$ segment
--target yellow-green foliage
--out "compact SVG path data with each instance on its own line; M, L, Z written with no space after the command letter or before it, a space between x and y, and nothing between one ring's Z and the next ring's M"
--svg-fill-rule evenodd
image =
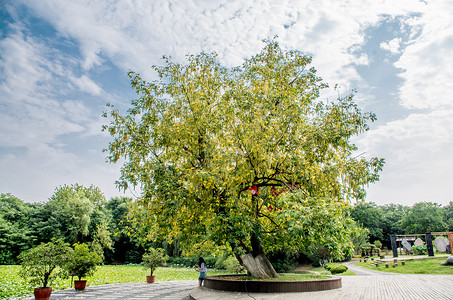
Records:
M327 102L317 100L320 90L326 86L316 74L316 70L310 66L311 58L298 51L283 51L275 40L267 41L261 52L247 60L238 68L226 68L220 65L216 53L187 56L187 64L177 63L165 57L163 67L153 67L158 79L152 82L145 82L139 74L130 71L131 84L139 96L124 115L110 105L104 116L110 119L110 124L103 127L113 138L107 149L109 162L124 161L119 182L120 186L139 185L144 193L130 216L130 233L141 240L177 239L184 249L202 245L227 246L237 253L250 252L259 240L264 251L289 250L300 251L310 243L318 242L337 258L350 253L348 217L344 211L351 200L364 199L365 193L364 186L377 180L384 160L375 158L369 160L352 156L357 150L350 138L368 130L367 122L374 121L375 115L361 112L350 95Z

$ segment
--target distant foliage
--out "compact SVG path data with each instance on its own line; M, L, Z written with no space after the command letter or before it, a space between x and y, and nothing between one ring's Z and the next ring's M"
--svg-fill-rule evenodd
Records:
M442 208L438 203L428 202L415 203L412 207L395 204L388 204L379 206L374 203L360 203L354 206L351 211L351 216L357 223L370 232L369 238L371 242L379 241L383 248L391 249L390 238L390 234L423 234L427 232L434 232L453 231L453 203L451 202Z

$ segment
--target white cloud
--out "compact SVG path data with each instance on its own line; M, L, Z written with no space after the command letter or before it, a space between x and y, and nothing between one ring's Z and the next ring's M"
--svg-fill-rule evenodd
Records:
M160 55L167 54L178 60L183 60L185 54L198 52L202 50L218 52L226 65L239 65L244 58L256 53L262 46L261 39L278 34L282 45L306 51L315 55L314 65L318 67L322 76L328 81L342 84L360 78L351 64L366 64L365 56L356 57L347 49L364 41L364 28L378 23L382 15L401 15L420 10L421 3L411 0L392 3L370 1L356 1L344 6L341 2L319 1L317 3L284 1L277 3L265 0L247 1L213 1L206 5L206 1L135 1L132 6L129 1L118 1L114 4L100 1L50 1L24 2L56 27L62 35L76 39L79 43L84 59L84 67L89 68L102 63L101 55L106 55L123 70L131 68L150 77L150 65L159 64Z
M62 38L72 41L75 54L69 55L49 46L46 41L28 33L23 22L16 20L10 33L0 41L1 64L0 91L2 95L0 117L0 138L2 146L27 147L27 157L5 156L0 161L1 168L16 168L21 172L31 171L24 178L32 182L35 177L49 177L51 184L74 178L88 185L90 180L103 180L112 182L118 175L106 170L103 160L98 163L88 162L81 153L71 149L64 150L66 143L60 136L71 134L86 138L97 134L101 121L90 103L79 95L97 96L100 102L108 102L107 97L115 98L91 74L96 74L107 62L111 62L124 72L130 69L142 73L147 80L152 79L151 64L161 64L160 58L164 53L179 61L184 60L184 55L203 51L217 51L223 64L230 66L241 64L244 58L257 53L262 47L262 39L280 35L278 40L284 48L301 50L313 56L313 64L327 83L338 84L346 91L358 85L373 90L357 71L357 66L367 67L372 59L362 48L367 39L367 29L372 28L391 18L400 18L411 35L408 45L398 36L381 43L380 47L396 57L401 54L395 66L403 70L400 75L404 80L399 90L401 103L410 115L382 126L370 132L361 142L368 152L388 159L379 187L383 184L388 188L370 188L374 200L390 199L397 201L405 193L418 199L422 181L434 185L440 200L446 193L441 184L443 178L450 178L444 166L451 166L449 155L453 130L450 92L453 87L453 60L450 55L453 45L451 16L453 12L449 1L351 1L347 2L324 0L315 2L257 0L253 1L164 0L74 1L51 0L31 1L21 0L21 4L32 9L36 17L48 22L55 27L56 34L48 39ZM414 113L408 109L429 109ZM358 93L362 99L370 96L366 94ZM428 179L422 174L430 174Z
M400 51L401 38L395 38L387 42L382 42L380 45L381 48L390 52L393 54L397 54L401 52Z
M370 188L371 193L369 198L379 203L396 203L430 201L446 204L452 200L446 183L453 181L453 175L450 171L453 167L453 158L450 153L453 148L453 110L442 110L424 114L411 114L406 118L388 123L369 132L358 142L360 149L367 152L367 156L374 156L383 157L387 160L381 177L381 181Z
M407 47L399 60L396 64L397 67L404 69L400 76L404 79L404 83L400 90L401 104L410 109L434 109L442 107L449 108L453 107L453 95L449 92L444 92L453 90L453 57L451 54L453 51L453 34L451 29L453 26L453 20L451 17L453 13L453 6L447 1L429 1L419 19L414 20L414 25L423 27L420 35L414 38L410 45Z
M103 89L92 80L85 75L80 76L82 77L71 78L71 79L80 91L83 91L91 94L96 96L101 94L102 90Z
M59 68L56 64L46 58L46 50L42 44L20 32L16 32L0 41L0 48L2 55L0 62L0 67L3 71L0 75L0 91L2 95L0 117L0 138L3 146L15 146L36 147L40 144L52 142L59 134L83 131L83 126L70 119L73 114L65 109L70 105L68 100L62 101L55 99L55 86L66 84L58 80L59 75L51 70Z
M9 27L5 37L0 40L0 95L0 170L0 192L13 192L27 201L42 201L47 199L58 185L80 181L86 182L88 178L93 183L101 182L105 186L106 176L96 177L100 174L90 173L96 166L89 162L90 157L85 157L75 149L68 148L68 141L76 140L76 135L90 131L93 123L99 123L92 120L93 111L85 102L71 99L77 85L77 94L85 91L92 94L100 94L101 88L86 75L75 75L74 71L77 67L72 57L55 49L49 48L45 42L32 35L20 21ZM114 178L106 168L103 172L110 176L108 180L112 187ZM60 137L73 135L65 141ZM102 159L99 148L98 156Z

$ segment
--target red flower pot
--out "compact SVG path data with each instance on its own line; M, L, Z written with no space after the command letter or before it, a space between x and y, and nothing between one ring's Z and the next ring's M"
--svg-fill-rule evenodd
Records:
M84 290L86 286L86 282L88 281L84 280L79 280L81 281L75 280L74 283L75 290L79 291L83 291Z
M52 287L42 287L40 288L35 288L34 291L35 300L49 300L52 291Z
M147 283L154 283L155 281L155 276L146 276L146 279Z

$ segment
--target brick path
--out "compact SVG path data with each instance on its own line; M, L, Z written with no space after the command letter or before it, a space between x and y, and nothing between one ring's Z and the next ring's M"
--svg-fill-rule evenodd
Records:
M347 299L352 300L359 299L368 300L418 300L427 300L431 299L442 300L453 300L453 275L415 275L387 273L364 269L356 267L351 263L346 263L347 267L358 275L354 276L342 276L342 288L333 290L316 292L296 293L265 294L253 293L249 294L243 293L234 293L210 290L203 287L197 288L197 281L175 281L157 282L153 284L140 283L111 284L96 286L88 286L84 292L78 292L73 289L54 291L50 299L132 299L142 300L146 299L175 300L189 299L189 295L198 300L275 300L279 299L290 300L302 299L313 300Z
M192 289L197 287L198 281L163 281L151 284L145 283L133 283L111 284L92 286L87 286L85 290L81 292L75 291L75 288L70 289L53 291L50 298L51 300L56 299L62 300L65 299L95 299L106 300L129 299L143 300L147 299L158 300L174 300L189 299L189 293ZM31 297L26 300L29 300L35 299Z
M306 300L327 300L336 299L353 300L357 299L370 300L444 300L453 299L453 275L399 275L391 274L389 275L382 275L346 276L342 277L342 288L333 290L325 291L298 293L275 293L271 294L257 293L252 293L248 295L244 293L216 292L203 288L197 288L191 291L190 295L197 300L228 300L232 299L237 300L275 300L279 299L290 300L302 299Z

